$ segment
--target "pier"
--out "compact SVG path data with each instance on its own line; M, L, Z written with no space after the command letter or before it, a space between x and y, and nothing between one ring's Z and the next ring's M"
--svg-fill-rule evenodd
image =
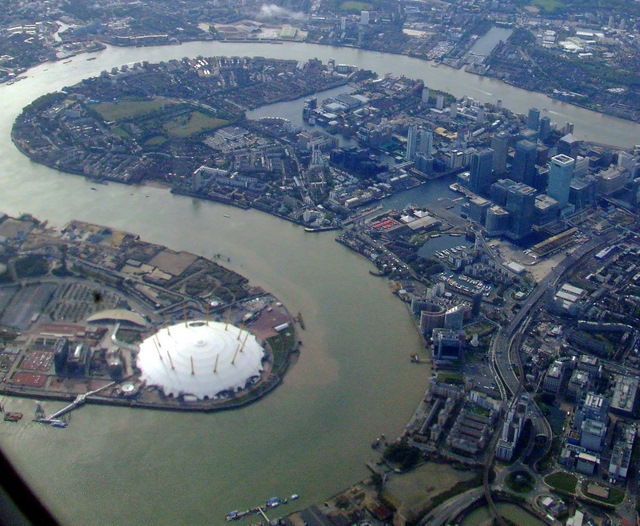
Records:
M40 418L36 417L35 421L50 424L56 423L60 417L85 403L88 396L95 394L118 383L114 381L93 391L77 395L73 402L52 414L48 417L45 416Z

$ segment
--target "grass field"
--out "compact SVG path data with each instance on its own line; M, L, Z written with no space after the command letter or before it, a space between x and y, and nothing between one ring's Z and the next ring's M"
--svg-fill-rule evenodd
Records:
M623 502L625 495L625 491L619 488L609 486L605 484L597 483L587 480L585 480L582 486L582 490L585 495L592 499L600 501L608 504L617 505ZM600 497L588 492L589 486L600 486L609 489L609 494L608 498L604 498Z
M168 140L164 137L159 135L160 136L155 136L147 140L145 143L146 146L155 146L160 145L166 142Z
M287 329L272 337L267 340L273 354L274 363L273 368L273 372L276 374L282 374L288 365L288 357L295 347L295 332L291 329Z
M542 10L547 12L552 11L564 5L561 1L555 0L534 0L530 3L534 6Z
M562 472L556 472L549 475L544 478L544 482L550 486L560 491L572 494L575 494L578 479L574 475Z
M171 136L179 138L185 138L203 131L216 129L227 125L228 121L207 115L198 111L194 111L174 118L166 122L163 126L163 130Z
M99 113L105 121L120 121L151 113L161 109L168 105L177 103L171 99L158 98L151 100L124 100L112 103L105 102L94 105L93 109Z
M369 3L353 0L349 0L341 4L340 9L343 11L357 12L365 10L373 10L373 5Z
M128 134L125 130L118 126L112 126L110 130L113 134L121 138L125 139L130 137L129 132Z
M532 490L535 486L535 480L531 474L523 470L513 472L508 474L505 480L505 483L509 489L518 493L526 493Z

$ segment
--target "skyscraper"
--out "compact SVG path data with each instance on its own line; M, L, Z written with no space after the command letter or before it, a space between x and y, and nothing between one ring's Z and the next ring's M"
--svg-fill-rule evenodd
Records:
M557 200L562 208L568 203L572 176L573 178L574 159L563 154L560 154L553 157L551 161L547 194Z
M509 189L507 197L506 209L510 214L510 226L508 235L514 239L519 239L524 237L531 233L535 211L535 205L536 189L521 183L515 185Z
M494 152L493 161L493 168L496 174L502 174L506 172L506 163L508 150L509 136L506 132L501 132L494 135L491 140L491 148Z
M547 139L551 131L551 122L549 116L545 116L540 119L539 137L542 142Z
M511 179L518 182L522 182L528 185L532 185L535 177L535 164L537 153L537 146L532 141L522 140L516 143L514 159L512 170L512 175Z
M413 160L415 156L417 151L418 133L418 129L417 125L413 124L409 126L408 131L406 151L406 155L405 156L407 161Z
M536 108L530 108L528 114L527 124L527 128L534 130L538 130L540 123L540 111Z
M475 153L471 157L471 163L469 181L469 189L475 193L480 193L485 191L492 183L492 173L494 152L492 149L488 148Z
M433 132L422 128L419 132L418 148L418 152L424 155L428 156L432 156L433 146Z

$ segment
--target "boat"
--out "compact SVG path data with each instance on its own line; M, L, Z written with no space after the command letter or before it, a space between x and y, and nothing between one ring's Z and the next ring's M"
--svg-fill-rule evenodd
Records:
M91 190L96 191L98 190L94 187L91 187Z
M273 498L269 498L266 502L267 507L272 508L274 508L280 505L281 502L279 497L271 497Z
M68 61L64 61L63 64L67 64L73 61L71 60L66 60Z
M299 497L299 495L297 494L292 494L289 498L289 500L293 501L294 500L298 499Z
M230 218L230 215L226 214L224 214L223 217L228 218Z
M97 57L92 57L85 59L88 61L92 61L97 59Z
M67 423L67 422L60 420L53 420L49 422L52 427L61 428L66 428L68 424Z
M231 512L229 512L226 516L226 521L231 522L229 521L237 520L241 519L253 512L255 512L253 510L249 510L239 511L235 510Z
M440 237L440 234L434 234L429 237L433 238L436 238Z
M4 413L4 421L12 422L16 422L20 420L23 416L23 414L18 412L10 412L8 411Z

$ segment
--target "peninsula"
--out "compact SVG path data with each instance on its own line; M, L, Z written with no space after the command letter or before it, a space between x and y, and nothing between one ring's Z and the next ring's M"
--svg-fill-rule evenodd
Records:
M208 411L236 408L258 400L280 384L299 346L295 320L277 299L216 262L185 252L177 252L140 240L136 235L101 226L74 221L58 232L28 215L19 218L1 217L0 230L4 242L0 281L2 338L0 394L73 401L68 409L85 402L157 409ZM41 422L58 424L64 410L52 417L37 415Z

